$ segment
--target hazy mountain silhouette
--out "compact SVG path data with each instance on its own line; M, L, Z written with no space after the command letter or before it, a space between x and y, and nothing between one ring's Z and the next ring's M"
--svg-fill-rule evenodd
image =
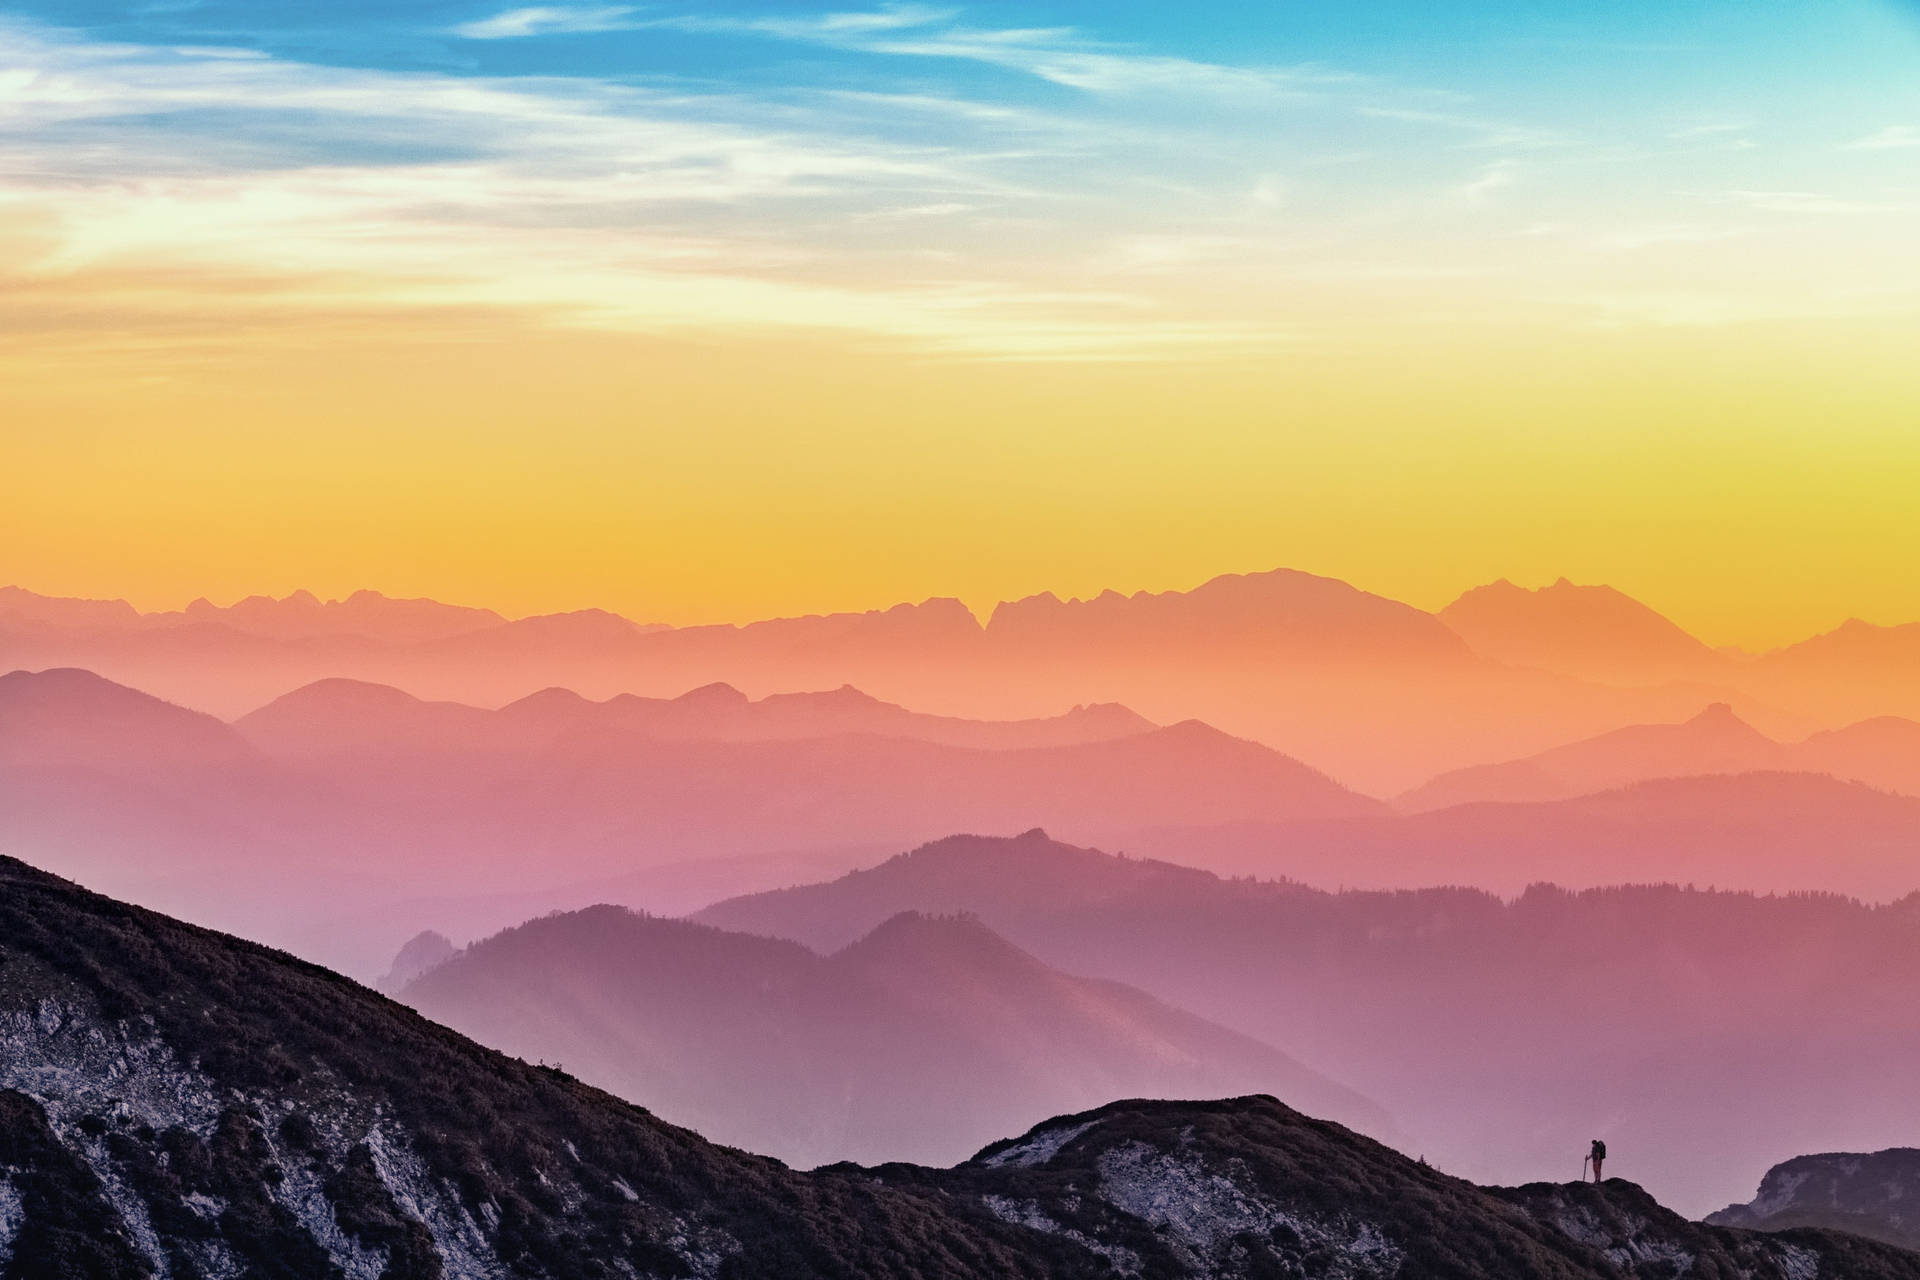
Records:
M417 979L454 957L458 950L448 938L436 931L426 930L416 935L401 948L387 972L375 986L384 993L395 994Z
M1050 592L998 605L987 624L987 637L1003 654L1150 667L1174 658L1204 657L1269 661L1307 656L1344 665L1407 660L1450 662L1465 657L1466 647L1430 614L1332 579L1285 568L1262 573L1222 575L1188 591L1120 593L1109 590L1090 600L1062 601Z
M1631 726L1519 760L1452 771L1396 798L1395 806L1412 812L1482 801L1534 801L1563 799L1657 778L1791 769L1793 754L1739 718L1728 704L1717 703L1681 724Z
M1378 1108L1273 1050L1118 984L1074 978L1050 969L970 918L900 913L836 955L823 958L797 945L603 906L528 922L468 948L406 987L400 998L431 1017L516 1056L564 1063L570 1072L713 1138L808 1166L836 1160L950 1162L1046 1116L1120 1096L1205 1097L1264 1091L1291 1098L1302 1108L1384 1135L1388 1121Z
M449 605L426 599L394 599L370 590L357 591L345 599L323 601L303 589L279 599L259 595L247 597L228 607L218 607L203 598L190 603L179 615L162 614L149 616L148 625L165 625L177 618L183 622L223 625L248 634L279 639L300 640L339 636L357 636L372 640L399 643L441 639L502 625L506 620L492 610Z
M1652 779L1761 771L1817 773L1909 795L1920 795L1920 723L1887 716L1813 734L1801 742L1778 742L1749 725L1722 702L1681 724L1632 726L1522 759L1452 771L1394 799L1400 810L1421 811L1468 803L1551 800L1572 797Z
M142 624L143 616L125 600L97 600L51 597L32 592L16 586L0 586L0 628L37 626L76 631L116 629L132 629Z
M1280 1044L1387 1107L1415 1147L1482 1178L1551 1176L1596 1133L1607 1137L1621 1168L1668 1197L1703 1210L1728 1202L1748 1170L1799 1151L1859 1146L1920 1128L1920 1101L1904 1083L1920 1034L1909 1008L1910 958L1920 946L1920 894L1880 908L1829 895L1757 896L1666 887L1529 891L1510 902L1470 889L1328 893L1293 884L1222 879L1205 872L1060 845L1035 832L1015 840L954 837L829 883L747 896L698 913L700 921L835 949L898 911L967 912L1054 967L1129 983L1234 1030Z
M1749 680L1769 699L1813 707L1831 724L1889 715L1920 720L1920 622L1881 627L1853 618L1832 631L1763 656L1755 664Z
M1019 721L978 721L922 714L872 697L848 685L833 691L778 694L754 701L729 685L711 684L672 698L645 698L627 693L599 703L559 687L540 691L494 712L455 703L423 701L392 687L332 678L305 686L234 722L243 735L263 749L278 755L300 756L374 747L414 751L519 750L550 746L566 736L586 732L629 732L655 738L759 741L867 734L983 749L1068 745L1138 735L1157 727L1120 705L1082 706L1056 717Z
M1628 684L1657 684L1680 680L1726 679L1734 663L1653 610L1608 585L1578 586L1564 577L1549 586L1529 591L1504 579L1467 591L1438 613L1439 619L1479 654L1493 660L1550 671L1579 679Z
M1833 1153L1799 1156L1776 1165L1763 1176L1757 1196L1750 1202L1732 1205L1707 1217L1709 1223L1767 1231L1814 1227L1845 1231L1911 1249L1920 1249L1920 1148L1897 1148L1867 1153Z
M695 914L694 919L720 928L793 939L817 951L834 952L849 946L890 918L911 911L973 915L1015 939L1062 912L1096 908L1123 916L1144 911L1154 903L1183 904L1192 899L1218 906L1234 900L1235 885L1205 871L1161 861L1128 858L1056 841L1036 828L1011 839L961 835L941 839L831 881L756 894L718 903ZM1283 892L1289 887L1269 884L1258 892Z
M1705 701L1700 683L1650 689L1616 687L1481 657L1434 615L1328 578L1279 570L1219 577L1188 591L1105 593L1085 602L1040 595L998 606L984 627L959 601L939 599L868 612L779 619L737 626L643 627L594 610L458 630L467 615L433 619L445 633L386 631L242 630L252 612L330 619L336 606L279 601L234 610L147 616L139 626L73 630L0 614L0 665L81 666L196 707L236 717L315 679L345 678L398 686L423 699L493 706L558 686L600 701L625 693L663 699L714 682L757 694L852 685L884 701L965 720L1034 720L1074 705L1120 703L1161 724L1196 718L1288 753L1363 789L1397 792L1462 763L1514 757L1627 724L1679 717ZM1769 732L1830 727L1742 702Z
M1106 733L1131 721L1127 713L1101 708L1035 724L971 725L917 715L845 693L746 702L734 691L709 688L664 705L637 699L598 704L548 694L499 712L420 702L393 690L341 681L308 688L231 728L81 672L8 677L15 701L41 707L33 732L9 735L20 754L0 769L0 837L64 870L185 915L287 945L372 977L402 939L443 919L384 915L384 905L456 894L538 896L705 859L710 900L794 878L776 864L829 861L836 870L956 829L1017 832L1042 821L1089 840L1129 827L1210 821L1329 818L1380 813L1384 807L1267 748L1190 723L1094 741L990 750L860 732L804 738L784 736L843 723L1010 742ZM356 916L385 920L375 938L333 925ZM64 755L84 755L86 769L50 769ZM526 916L513 909L487 927Z
M209 716L115 684L85 670L56 669L40 672L15 671L0 676L0 764L8 767L122 769L144 772L229 767L252 759L254 754L231 727Z
M350 636L372 641L399 643L439 639L501 626L507 620L492 610L450 605L427 599L395 599L371 590L356 591L345 599L324 601L302 589L280 598L254 594L224 608L200 597L180 611L142 613L123 600L78 600L44 596L15 587L0 587L0 620L46 624L78 632L153 631L188 625L221 628L252 636L283 640L309 640Z
M251 815L266 808L289 822L303 818L302 807L277 788L272 770L230 726L208 716L115 684L85 671L57 669L39 673L15 672L0 676L0 847L31 853L143 899L160 880L176 878L204 887L220 885L226 868L234 859L295 866L277 833L256 823Z
M1878 717L1833 730L1816 733L1792 747L1795 762L1802 768L1862 782L1870 786L1920 796L1920 723L1896 717Z
M1694 1274L1781 1280L1817 1273L1877 1280L1920 1278L1920 1256L1853 1237L1809 1230L1776 1236L1685 1223L1628 1182L1486 1191L1265 1097L1198 1103L1126 1101L1045 1122L954 1169L837 1167L810 1174L713 1144L570 1078L496 1054L326 971L79 890L6 858L0 862L0 1261L13 1274L57 1280L248 1272L305 1280L351 1275L564 1277L622 1273L766 1279L1081 1280L1125 1271L1172 1280L1314 1274L1516 1280L1609 1280L1649 1257Z
M406 753L424 751L457 753L491 745L497 713L459 703L426 701L389 686L338 678L308 684L233 722L235 730L266 754L287 758L322 757L361 749Z
M1538 803L1472 803L1412 814L1326 823L1247 823L1143 829L1126 834L1120 847L1233 875L1285 876L1322 887L1391 888L1454 882L1513 894L1538 881L1578 888L1645 882L1674 882L1766 893L1829 891L1885 903L1920 886L1920 870L1908 851L1920 846L1920 797L1894 794L1830 776L1797 772L1759 772L1654 779L1603 792Z

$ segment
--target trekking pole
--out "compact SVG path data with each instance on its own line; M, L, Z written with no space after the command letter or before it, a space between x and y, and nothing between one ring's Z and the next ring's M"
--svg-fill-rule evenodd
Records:
M1586 1181L1588 1168L1591 1162L1591 1157L1584 1157L1580 1177L1580 1181L1584 1183Z

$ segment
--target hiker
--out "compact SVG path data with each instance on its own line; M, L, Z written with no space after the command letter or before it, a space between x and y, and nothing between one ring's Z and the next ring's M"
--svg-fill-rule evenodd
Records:
M1588 1158L1592 1167L1593 1179L1596 1184L1602 1182L1602 1165L1607 1153L1606 1144L1601 1139L1594 1139L1591 1144L1590 1154Z

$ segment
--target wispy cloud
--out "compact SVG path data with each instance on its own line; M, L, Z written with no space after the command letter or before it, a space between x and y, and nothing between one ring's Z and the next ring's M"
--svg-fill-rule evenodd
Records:
M1862 151L1875 151L1920 148L1920 126L1897 124L1890 125L1845 144L1845 150Z
M1349 73L1313 66L1271 68L1228 65L1144 51L1099 41L1072 27L986 28L965 25L958 10L899 4L865 12L846 12L807 17L727 17L684 15L650 18L636 25L718 34L725 33L815 43L879 55L972 62L1018 72L1061 86L1098 94L1126 95L1150 92L1252 96L1311 94L1358 79Z
M1456 111L1394 105L1362 104L1357 109L1360 114L1370 118L1438 128L1465 136L1469 145L1480 147L1527 150L1567 146L1571 140L1564 134L1556 130L1489 119Z
M1493 201L1498 193L1515 185L1518 179L1519 167L1516 161L1502 159L1483 166L1473 178L1452 188L1447 194L1452 203L1472 208L1485 206Z
M1728 199L1758 211L1783 214L1828 215L1850 216L1884 214L1900 214L1920 211L1920 201L1867 199L1840 196L1826 192L1791 190L1736 190L1728 194Z
M797 46L794 77L739 73L722 57L670 75L492 75L331 65L214 46L115 43L0 19L0 228L0 268L35 290L113 286L123 311L165 328L198 309L321 311L428 308L633 331L821 332L966 358L1083 360L1242 350L1303 340L1304 331L1270 317L1302 314L1288 291L1352 289L1360 305L1327 305L1323 313L1350 321L1402 282L1493 281L1517 253L1541 288L1589 298L1596 253L1729 241L1766 229L1806 262L1821 216L1911 209L1904 192L1852 186L1828 143L1818 192L1727 149L1747 120L1663 110L1631 129L1584 115L1559 128L1499 100L1319 66L1214 61L1062 26L989 28L962 7L916 4L734 18L633 3L505 7L453 31L488 42L487 65L515 65L514 43L570 33L668 31ZM1622 156L1642 164L1679 155L1671 186L1619 194ZM1858 151L1913 145L1908 125L1864 133ZM181 272L250 284L196 295ZM1711 296L1704 251L1691 276ZM444 53L448 29L426 33Z
M827 123L785 106L773 122L736 98L573 80L500 80L324 67L84 41L16 26L0 29L0 60L34 72L0 78L0 215L32 221L38 234L10 254L9 275L37 286L139 277L149 283L125 304L156 319L222 307L219 295L164 284L200 275L268 282L247 295L250 310L268 299L295 312L373 307L496 308L561 324L635 329L819 330L972 358L1085 360L1237 348L1285 337L1267 324L1186 318L1148 296L1012 281L988 261L956 262L944 278L884 265L889 258L843 227L926 223L1025 194L994 169L994 153L846 134L841 101ZM432 142L440 157L399 163L223 162L208 157L184 123L209 113L296 120L308 139L344 156L373 130L405 130ZM141 123L159 115L177 123L159 136ZM66 142L84 129L86 149Z
M488 18L456 26L453 33L468 39L485 40L513 39L555 34L607 32L629 24L635 9L625 6L533 6L508 10Z

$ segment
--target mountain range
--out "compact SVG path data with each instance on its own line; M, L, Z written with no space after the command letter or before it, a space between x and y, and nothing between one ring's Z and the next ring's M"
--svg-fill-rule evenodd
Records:
M1592 1136L1606 1137L1622 1170L1640 1169L1663 1198L1700 1212L1728 1203L1752 1170L1805 1151L1857 1148L1920 1132L1920 1106L1905 1081L1920 1040L1910 1009L1911 958L1920 948L1920 893L1880 907L1822 893L1767 896L1653 885L1573 891L1540 886L1509 900L1469 888L1328 893L1297 884L1227 879L1191 867L1063 845L1036 831L1015 839L946 839L828 883L763 893L715 905L694 918L721 928L792 939L823 952L844 947L899 911L966 912L1050 966L1124 983L1241 1033L1276 1044L1386 1107L1414 1147L1473 1177L1552 1177Z
M598 703L561 687L539 691L496 711L456 703L423 701L392 687L335 678L304 686L234 721L241 736L269 755L288 757L324 756L351 750L466 752L523 752L586 733L622 733L669 740L772 741L864 734L982 750L1070 746L1136 736L1159 727L1119 704L1079 705L1058 716L1016 721L982 721L920 713L874 698L848 685L832 691L776 694L755 701L727 684L711 684L672 698L647 698L625 693Z
M1146 829L1128 834L1120 848L1239 876L1286 877L1325 887L1386 889L1460 883L1512 896L1539 882L1580 889L1635 883L1677 883L1767 893L1826 891L1882 903L1904 898L1920 886L1913 850L1920 847L1920 797L1890 793L1818 773L1758 772L1658 778L1559 801L1470 803L1424 812L1329 822L1238 823Z
M537 919L475 944L403 986L398 998L437 1021L518 1057L564 1063L570 1073L718 1141L810 1166L842 1160L952 1163L1008 1132L1121 1097L1203 1098L1265 1092L1379 1137L1392 1136L1383 1111L1272 1049L1119 984L1070 977L1039 962L971 918L900 913L844 949L824 958L798 945L604 906Z
M288 1277L563 1277L604 1275L961 1280L994 1278L1347 1276L1575 1280L1679 1274L1913 1280L1920 1255L1848 1235L1808 1229L1769 1234L1685 1222L1628 1182L1484 1190L1265 1097L1194 1103L1125 1101L1044 1122L954 1168L836 1166L812 1173L716 1145L549 1068L493 1053L335 975L259 947L90 894L9 859L0 859L0 1268L39 1280L238 1274Z
M1190 590L1061 600L1047 593L994 606L983 624L959 601L937 599L862 613L778 619L737 626L661 627L593 611L508 621L488 612L361 594L327 603L305 595L143 616L121 602L65 601L10 588L0 595L0 667L81 666L185 704L236 718L302 685L337 676L394 686L426 699L495 707L557 685L601 701L624 693L659 698L720 681L757 695L853 685L887 701L967 720L1042 719L1076 704L1123 703L1159 724L1199 719L1311 763L1351 786L1378 794L1403 791L1449 769L1519 757L1629 724L1675 720L1714 700L1728 702L1769 735L1798 736L1877 716L1920 716L1920 627L1875 627L1855 620L1824 636L1759 657L1712 649L1614 589L1559 583L1538 592L1494 583L1432 613L1311 573L1280 570L1218 577Z
M383 905L466 894L468 918L490 931L554 906L585 906L615 889L647 893L646 873L700 861L704 898L681 908L791 879L822 858L831 873L956 829L1014 833L1043 820L1088 839L1145 825L1222 820L1293 820L1385 812L1383 806L1268 748L1192 723L1156 728L1120 708L1096 707L1037 722L971 722L914 714L849 690L748 701L728 688L705 687L678 699L592 702L554 691L496 711L420 701L394 690L335 680L292 694L231 726L81 671L0 676L0 840L69 873L198 919L284 944L371 976L404 937L443 920L387 919Z

